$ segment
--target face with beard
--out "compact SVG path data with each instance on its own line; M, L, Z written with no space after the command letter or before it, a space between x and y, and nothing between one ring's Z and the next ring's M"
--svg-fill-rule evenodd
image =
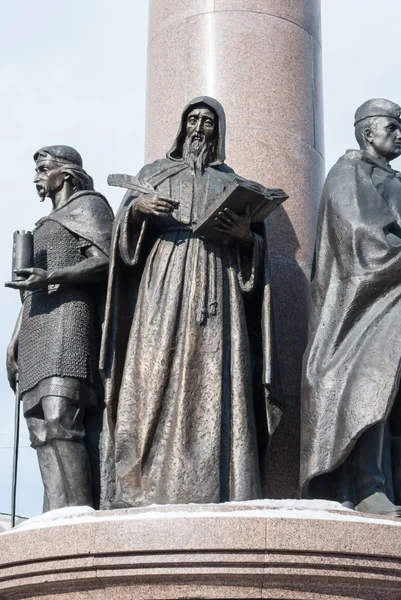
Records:
M58 191L62 189L65 181L65 176L59 165L58 165L50 159L42 159L36 163L34 182L36 186L37 192L42 202L47 196L51 196Z
M183 149L183 158L190 166L193 173L198 170L203 171L204 166L213 161L213 156L215 141L216 116L210 108L202 105L194 108L187 116L186 131L187 135Z

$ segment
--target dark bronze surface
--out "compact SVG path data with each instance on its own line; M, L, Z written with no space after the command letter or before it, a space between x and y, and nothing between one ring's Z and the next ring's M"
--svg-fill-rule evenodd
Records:
M251 224L250 209L240 216L228 209L218 214L219 243L207 241L192 233L193 227L237 176L224 162L225 118L221 105L210 97L194 99L184 110L177 138L167 157L145 166L135 179L125 176L113 176L110 181L129 188L116 217L112 246L101 363L104 372L107 410L103 433L103 506L115 506L244 500L260 497L268 439L281 415L279 382L275 366L274 335L271 317L269 268L264 226Z
M193 232L201 236L210 241L221 244L221 233L217 226L219 219L219 215L229 212L233 212L238 215L244 215L248 210L251 218L251 223L261 223L288 197L281 189L268 189L263 186L239 178L233 180L223 193L216 198L216 202L210 206L206 212L193 227Z
M15 275L22 280L5 283L7 286L21 291L23 300L21 311L7 353L7 371L11 387L15 390L18 377L17 402L22 401L32 446L36 449L45 491L44 510L84 504L99 504L99 472L98 444L102 398L100 381L98 375L98 360L102 317L113 214L105 198L93 190L93 180L82 168L82 159L75 149L66 146L43 147L35 154L36 172L34 182L41 200L49 197L52 202L52 212L37 223L33 233L32 264L16 270Z
M401 174L391 168L389 162L401 154L401 137L400 106L386 100L376 99L364 103L355 114L355 131L360 150L349 150L330 171L323 192L319 216L316 247L316 271L311 287L311 308L308 346L305 354L302 390L302 425L301 484L303 496L339 500L366 512L400 515L401 498L400 443L401 430L399 386L401 370L401 338L398 331L401 318Z
M31 232L19 231L15 231L13 238L12 270L12 280L15 281L26 279L21 275L17 275L17 270L32 267L33 265L33 237Z

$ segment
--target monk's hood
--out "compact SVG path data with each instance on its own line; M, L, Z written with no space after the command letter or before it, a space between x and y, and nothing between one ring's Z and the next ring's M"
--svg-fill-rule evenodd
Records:
M187 135L186 130L186 126L187 116L196 105L203 104L214 111L217 115L218 127L218 137L215 160L207 166L216 167L221 166L225 160L225 146L226 122L224 110L221 104L216 100L207 96L200 96L190 101L183 110L179 129L172 147L166 156L170 159L176 161L182 161L182 150Z

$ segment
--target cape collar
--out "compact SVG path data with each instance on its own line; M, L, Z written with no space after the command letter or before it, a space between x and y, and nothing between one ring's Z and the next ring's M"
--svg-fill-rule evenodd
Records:
M380 168L390 173L394 176L401 178L401 173L382 161L374 157L368 153L364 151L360 150L355 150L351 149L346 151L345 156L346 158L351 159L361 160L376 167Z
M105 197L99 192L92 190L81 190L71 195L67 202L60 207L54 210L49 214L39 219L35 224L35 228L36 228L43 224L47 219L52 219L53 215L69 207L72 203L81 198L88 195L100 197L108 203Z

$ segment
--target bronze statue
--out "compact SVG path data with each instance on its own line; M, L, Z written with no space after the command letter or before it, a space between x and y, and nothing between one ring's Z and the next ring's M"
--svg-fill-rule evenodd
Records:
M36 165L34 182L42 202L48 196L52 202L52 212L37 223L33 233L33 263L31 268L19 269L16 275L23 280L5 283L9 287L21 290L23 298L22 308L7 353L7 371L11 387L15 390L18 377L18 395L22 401L32 446L36 449L44 487L44 511L67 506L96 504L92 491L89 444L92 433L91 413L101 400L98 372L98 364L102 310L102 295L104 301L113 213L104 196L94 191L92 179L82 167L82 158L76 150L68 146L55 145L42 148L33 155ZM85 437L85 417L91 432Z
M355 113L355 134L361 150L346 151L329 173L323 191L318 224L316 252L316 269L311 288L311 306L308 347L305 354L302 393L302 416L301 483L304 496L338 500L365 512L401 516L401 425L400 412L401 338L398 329L401 318L401 174L391 168L389 162L401 155L401 107L387 100L375 99L364 103Z
M199 96L184 108L178 135L167 157L143 167L123 201L116 218L112 247L101 364L105 377L106 403L109 412L108 437L103 446L112 452L103 458L104 482L103 506L133 506L157 503L201 503L258 498L261 493L260 459L266 451L269 427L271 432L280 415L277 387L272 391L272 364L273 360L268 267L264 226L251 223L251 206L240 216L228 208L221 210L214 223L220 235L218 244L195 233L196 225L237 176L225 163L225 116L222 106L214 99ZM110 176L129 180L130 176Z

